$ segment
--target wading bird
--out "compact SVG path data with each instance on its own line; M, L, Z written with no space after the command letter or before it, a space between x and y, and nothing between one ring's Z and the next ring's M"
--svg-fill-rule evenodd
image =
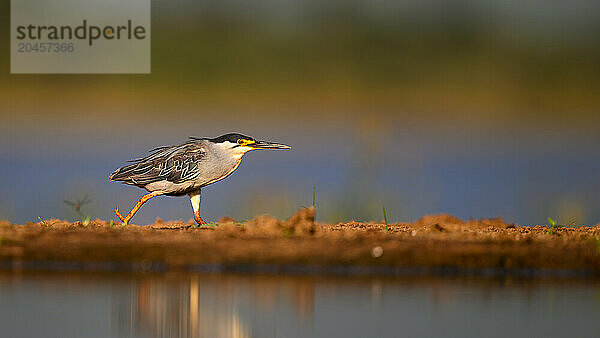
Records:
M194 213L194 218L199 225L207 224L201 217L199 212L200 206L201 188L225 178L235 171L241 162L243 155L250 151L261 149L291 149L287 145L256 140L250 137L235 133L230 133L213 139L190 137L189 141L178 145L161 147L150 150L151 154L145 157L132 160L132 164L119 168L108 177L112 181L120 181L124 183L146 189L150 193L143 196L128 215L123 217L120 213L117 205L114 212L124 224L128 223L142 205L151 198L159 195L176 196L189 195Z

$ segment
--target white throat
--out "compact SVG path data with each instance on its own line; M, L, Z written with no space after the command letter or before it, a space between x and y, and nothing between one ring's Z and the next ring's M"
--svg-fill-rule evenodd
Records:
M253 148L245 146L240 146L235 148L234 147L235 153L233 154L233 158L237 160L241 160L242 157L248 152L252 150L253 150Z

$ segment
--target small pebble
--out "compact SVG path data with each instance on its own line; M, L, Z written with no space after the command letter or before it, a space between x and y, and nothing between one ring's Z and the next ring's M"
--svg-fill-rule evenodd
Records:
M383 254L383 248L381 246L377 246L372 248L371 253L372 257L377 258L381 257Z

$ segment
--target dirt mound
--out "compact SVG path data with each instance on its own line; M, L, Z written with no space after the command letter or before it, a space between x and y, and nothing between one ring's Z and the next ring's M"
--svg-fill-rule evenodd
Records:
M267 215L260 216L245 224L245 229L248 234L261 235L275 235L275 236L283 234L285 236L293 235L298 236L309 236L314 234L317 230L314 220L314 207L302 209L294 215L284 221L278 220Z

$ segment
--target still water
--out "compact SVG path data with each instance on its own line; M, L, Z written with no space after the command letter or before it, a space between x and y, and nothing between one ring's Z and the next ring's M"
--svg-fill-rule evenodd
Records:
M156 273L13 273L0 273L0 324L2 337L295 337L458 337L475 336L498 337L597 337L600 332L600 284L597 280L484 278L313 276L236 274Z

